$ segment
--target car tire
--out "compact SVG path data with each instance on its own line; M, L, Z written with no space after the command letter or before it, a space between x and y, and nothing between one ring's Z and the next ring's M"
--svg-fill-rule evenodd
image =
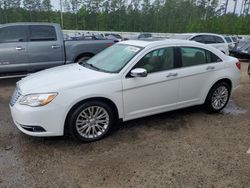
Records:
M111 131L115 121L113 112L111 108L106 104L102 102L98 101L92 101L81 104L77 107L71 114L69 118L69 126L71 135L75 138L81 141L86 142L91 142L99 140L103 138L108 135Z
M210 90L207 96L205 103L205 107L208 112L213 113L217 113L221 111L227 104L229 100L231 92L231 88L230 88L229 84L228 84L224 82L220 82L216 84L210 89Z
M76 63L80 64L84 64L83 63L91 58L91 56L86 56L79 58L76 62Z

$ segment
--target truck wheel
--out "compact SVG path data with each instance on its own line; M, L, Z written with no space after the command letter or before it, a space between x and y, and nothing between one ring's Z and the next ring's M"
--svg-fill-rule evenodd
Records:
M76 61L76 63L81 64L82 64L91 58L91 56L86 56L82 57Z
M106 136L110 133L115 121L114 120L114 115L112 109L106 104L102 102L98 101L91 101L83 104L79 106L73 112L69 118L69 123L71 135L81 141L86 142L91 142L99 140Z
M230 96L230 87L227 83L223 82L220 82L213 86L209 92L205 102L205 106L208 111L208 112L215 113L216 113L222 110L227 104L229 100Z

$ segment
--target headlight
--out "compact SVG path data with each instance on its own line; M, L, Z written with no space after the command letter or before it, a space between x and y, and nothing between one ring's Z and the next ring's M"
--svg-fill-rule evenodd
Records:
M27 105L33 107L43 106L46 105L52 101L57 95L57 93L45 93L43 94L32 94L26 95L21 99L19 103L22 105Z

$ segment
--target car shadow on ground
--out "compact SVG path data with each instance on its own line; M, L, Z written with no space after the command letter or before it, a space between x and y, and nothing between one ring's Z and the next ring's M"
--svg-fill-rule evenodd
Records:
M193 106L195 107L190 107L183 109L163 113L146 117L128 121L126 122L117 122L115 129L104 139L110 139L115 142L119 142L119 139L124 140L129 134L133 139L137 139L137 135L141 131L153 131L176 132L182 129L184 130L192 126L188 120L188 116L198 114L200 115L205 113L202 106ZM34 144L53 145L60 145L63 143L64 147L71 146L76 146L84 144L90 144L88 143L83 143L69 136L53 137L31 137L27 136L22 133L19 133L24 137Z

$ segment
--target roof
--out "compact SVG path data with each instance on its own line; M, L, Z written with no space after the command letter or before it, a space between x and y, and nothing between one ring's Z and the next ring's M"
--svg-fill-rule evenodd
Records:
M150 41L134 40L129 40L121 42L119 43L124 44L131 45L145 48L146 47L151 47L161 45L179 45L177 44L184 45L189 45L196 44L197 45L201 44L194 41L183 40L173 39L164 39L166 40L154 41Z
M177 33L173 35L193 35L191 36L198 35L209 35L218 36L222 36L222 35L214 33Z

